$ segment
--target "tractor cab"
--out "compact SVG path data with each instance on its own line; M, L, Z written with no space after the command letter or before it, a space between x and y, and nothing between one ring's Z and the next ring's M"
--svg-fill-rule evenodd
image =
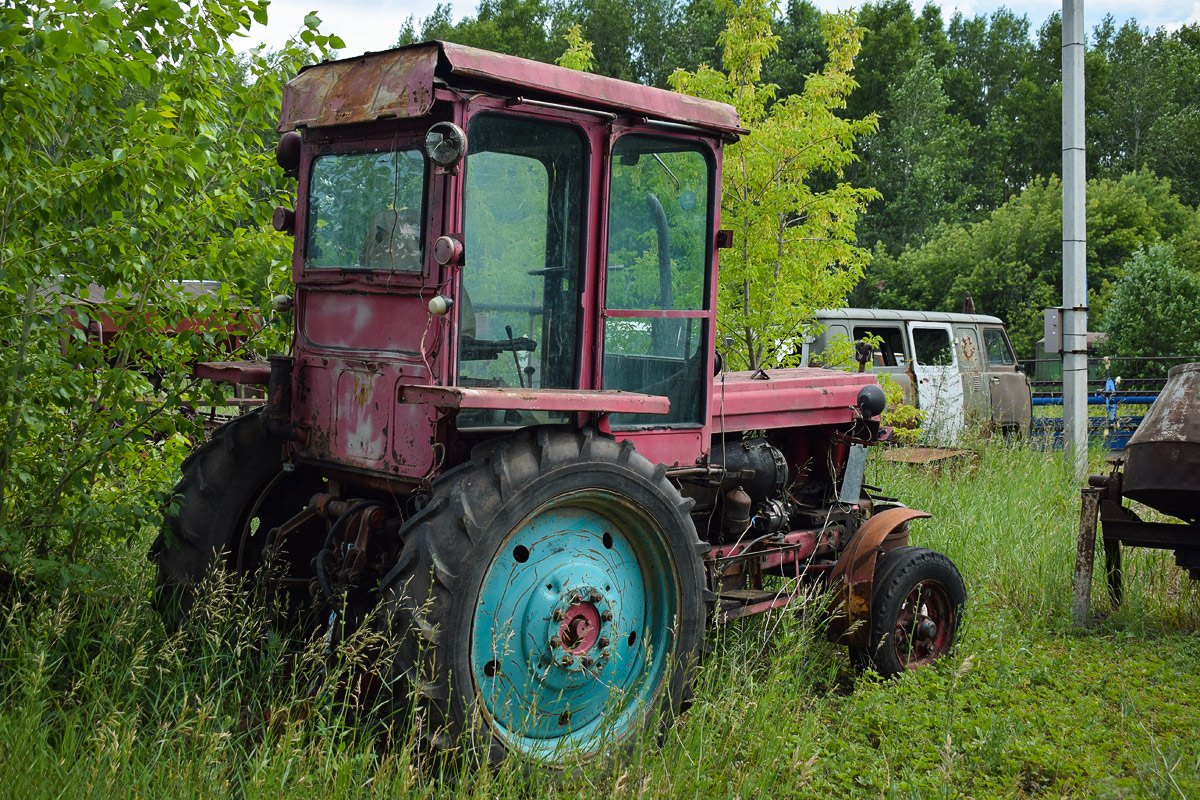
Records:
M296 340L288 421L296 460L337 464L395 479L420 480L497 431L553 423L590 424L635 436L665 464L695 464L707 447L714 354L714 310L721 147L741 131L731 106L447 43L429 43L306 68L285 88L278 159L300 179L296 210L278 210L279 227L294 235Z

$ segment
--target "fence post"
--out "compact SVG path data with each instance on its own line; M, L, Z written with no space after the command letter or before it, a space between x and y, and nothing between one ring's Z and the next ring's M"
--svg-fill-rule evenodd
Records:
M1100 497L1104 490L1094 487L1084 487L1081 493L1081 517L1074 577L1074 588L1072 608L1073 624L1077 627L1085 627L1089 625L1090 609L1090 593L1093 575L1096 532Z

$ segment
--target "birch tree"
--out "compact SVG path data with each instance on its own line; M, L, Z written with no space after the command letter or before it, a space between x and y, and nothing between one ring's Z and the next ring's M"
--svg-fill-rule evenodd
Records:
M734 248L722 253L718 322L722 340L733 342L725 354L730 367L755 369L785 363L794 356L818 309L844 306L844 299L861 276L870 254L855 245L855 223L868 203L879 196L875 189L854 187L844 180L844 169L858 158L852 147L859 138L876 130L877 118L848 119L839 115L856 84L851 73L861 34L850 13L826 14L821 20L829 57L822 69L806 77L803 92L778 100L776 86L762 81L763 62L777 50L779 40L770 27L779 9L773 0L717 0L729 23L719 39L724 54L722 71L704 65L694 72L676 71L670 79L676 91L733 104L749 133L726 149L722 190L722 225L734 231Z

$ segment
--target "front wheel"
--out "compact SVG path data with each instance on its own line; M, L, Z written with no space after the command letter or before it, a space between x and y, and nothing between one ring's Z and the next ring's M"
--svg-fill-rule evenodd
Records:
M690 505L664 476L630 446L590 430L540 429L521 433L486 450L468 466L436 483L429 505L412 523L395 577L386 587L387 609L400 638L395 674L413 687L430 742L480 745L491 761L510 756L551 765L566 765L630 743L660 711L666 718L677 712L686 695L703 639L705 613L699 543L688 513Z
M950 652L955 642L966 603L966 591L961 575L951 560L941 553L923 548L905 546L883 553L877 561L872 599L870 646L866 652L857 654L860 662L868 660L878 673L887 677L928 665Z

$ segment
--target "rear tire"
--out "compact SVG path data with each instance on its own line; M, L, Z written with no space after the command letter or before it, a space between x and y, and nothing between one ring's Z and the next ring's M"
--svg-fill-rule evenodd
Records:
M955 643L966 602L966 590L960 574L951 560L941 553L923 548L905 546L884 553L877 559L872 597L870 645L865 652L851 653L852 661L869 661L879 674L888 677L928 665L950 652Z
M429 505L408 524L400 562L385 581L385 613L400 641L392 675L413 688L422 735L436 750L464 744L494 763L510 755L529 761L563 767L630 744L659 712L666 719L678 713L690 686L703 641L705 622L704 581L699 542L688 513L692 503L630 445L595 432L542 428L523 432L477 451L473 461L436 482Z
M162 530L148 554L158 567L154 604L169 630L177 630L192 613L201 584L218 566L237 579L253 577L262 565L262 549L268 532L297 514L322 487L321 477L303 470L283 472L282 441L268 436L261 412L253 411L218 427L210 440L192 453L182 464L182 477L174 491L176 510L166 515ZM322 531L310 524L288 536L285 563L276 566L285 577L299 578L308 574L308 561L322 543ZM288 605L285 616L295 624L309 597L306 588L296 586L283 594Z

